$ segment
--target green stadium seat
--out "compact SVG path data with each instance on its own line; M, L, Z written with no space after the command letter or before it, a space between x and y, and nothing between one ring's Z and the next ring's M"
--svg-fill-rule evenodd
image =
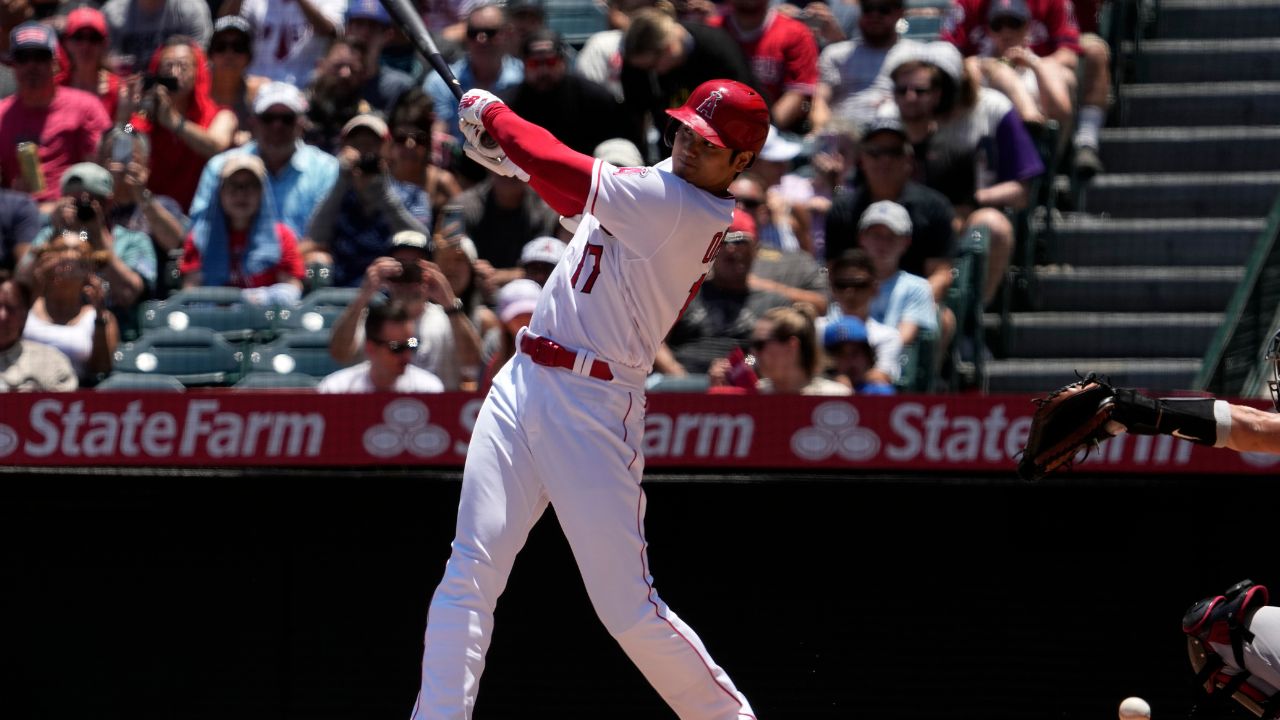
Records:
M258 336L271 333L277 312L276 307L256 305L245 300L240 289L229 287L197 287L180 291L163 300L147 301L142 307L142 324L144 336L157 329L183 330L189 328L207 328L218 332L230 342L245 342Z
M935 390L937 377L936 366L939 338L936 331L920 331L914 343L904 348L902 359L901 374L895 386L900 392L915 393L929 393Z
M987 257L989 249L989 234L985 226L969 229L961 239L959 248L952 267L952 283L943 302L956 317L956 333L950 350L952 363L951 389L958 390L964 387L985 387L985 335L982 297L987 269Z
M271 389L312 389L318 385L319 380L312 376L301 373L250 372L238 381L233 387L238 390Z
M330 333L328 329L318 331L302 330L288 330L271 343L254 346L248 354L248 372L252 374L261 373L287 374L298 373L317 378L321 378L350 364L339 363L328 352Z
M608 29L607 20L602 5L594 0L545 0L543 4L547 26L561 35L565 42L576 47L581 47L590 35Z
M95 389L99 391L124 391L128 392L143 391L163 391L180 392L185 391L186 386L175 376L166 374L115 372L96 385Z
M902 37L920 41L938 40L944 18L940 15L918 15L903 18L901 22L907 25L906 30L900 33Z
M666 376L647 389L652 392L706 393L709 388L709 377L704 374L692 374L684 376Z
M182 330L160 328L149 331L137 340L121 345L114 355L115 372L125 373L164 374L175 376L184 386L219 386L233 384L240 376L245 355L211 328L189 327Z
M278 325L281 329L319 331L331 328L341 314L358 294L359 288L335 287L316 289L304 297L301 305L296 308L281 308L278 314Z

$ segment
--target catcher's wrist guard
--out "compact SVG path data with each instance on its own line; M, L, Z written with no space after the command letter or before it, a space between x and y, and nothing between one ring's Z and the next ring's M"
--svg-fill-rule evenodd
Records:
M1165 434L1202 444L1221 447L1225 444L1230 432L1230 409L1227 403L1209 398L1182 399L1178 398L1152 398L1131 389L1117 387L1115 394L1112 419L1124 425L1129 433L1150 435Z

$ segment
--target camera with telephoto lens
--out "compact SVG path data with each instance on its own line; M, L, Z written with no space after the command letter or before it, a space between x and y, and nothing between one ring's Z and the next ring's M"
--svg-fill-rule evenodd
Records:
M152 89L157 85L161 85L171 92L176 92L178 89L178 79L173 76L147 75L143 80L143 90L148 91Z
M421 283L423 279L423 273L422 269L416 262L410 261L400 260L401 270L400 274L389 278L392 282L400 284L414 284Z
M368 174L375 174L381 172L381 157L376 153L367 153L362 155L356 167L363 173Z

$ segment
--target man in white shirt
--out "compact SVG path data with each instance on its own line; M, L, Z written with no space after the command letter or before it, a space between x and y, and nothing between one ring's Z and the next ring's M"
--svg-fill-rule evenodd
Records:
M247 72L300 87L307 86L319 61L325 54L331 41L342 33L346 0L228 0L220 9L221 15L236 14L248 19L253 28L253 60Z
M371 392L434 393L443 392L444 387L439 377L411 363L420 341L415 335L416 325L406 306L397 300L369 307L365 322L364 352L367 360L356 365L334 372L323 379L317 388L320 393L358 393Z

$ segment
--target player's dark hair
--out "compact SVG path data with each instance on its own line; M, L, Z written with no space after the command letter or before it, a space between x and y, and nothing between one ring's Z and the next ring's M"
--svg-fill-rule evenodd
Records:
M364 328L366 340L380 341L384 324L391 322L404 322L412 319L407 305L398 299L391 299L384 303L370 305L365 320Z

